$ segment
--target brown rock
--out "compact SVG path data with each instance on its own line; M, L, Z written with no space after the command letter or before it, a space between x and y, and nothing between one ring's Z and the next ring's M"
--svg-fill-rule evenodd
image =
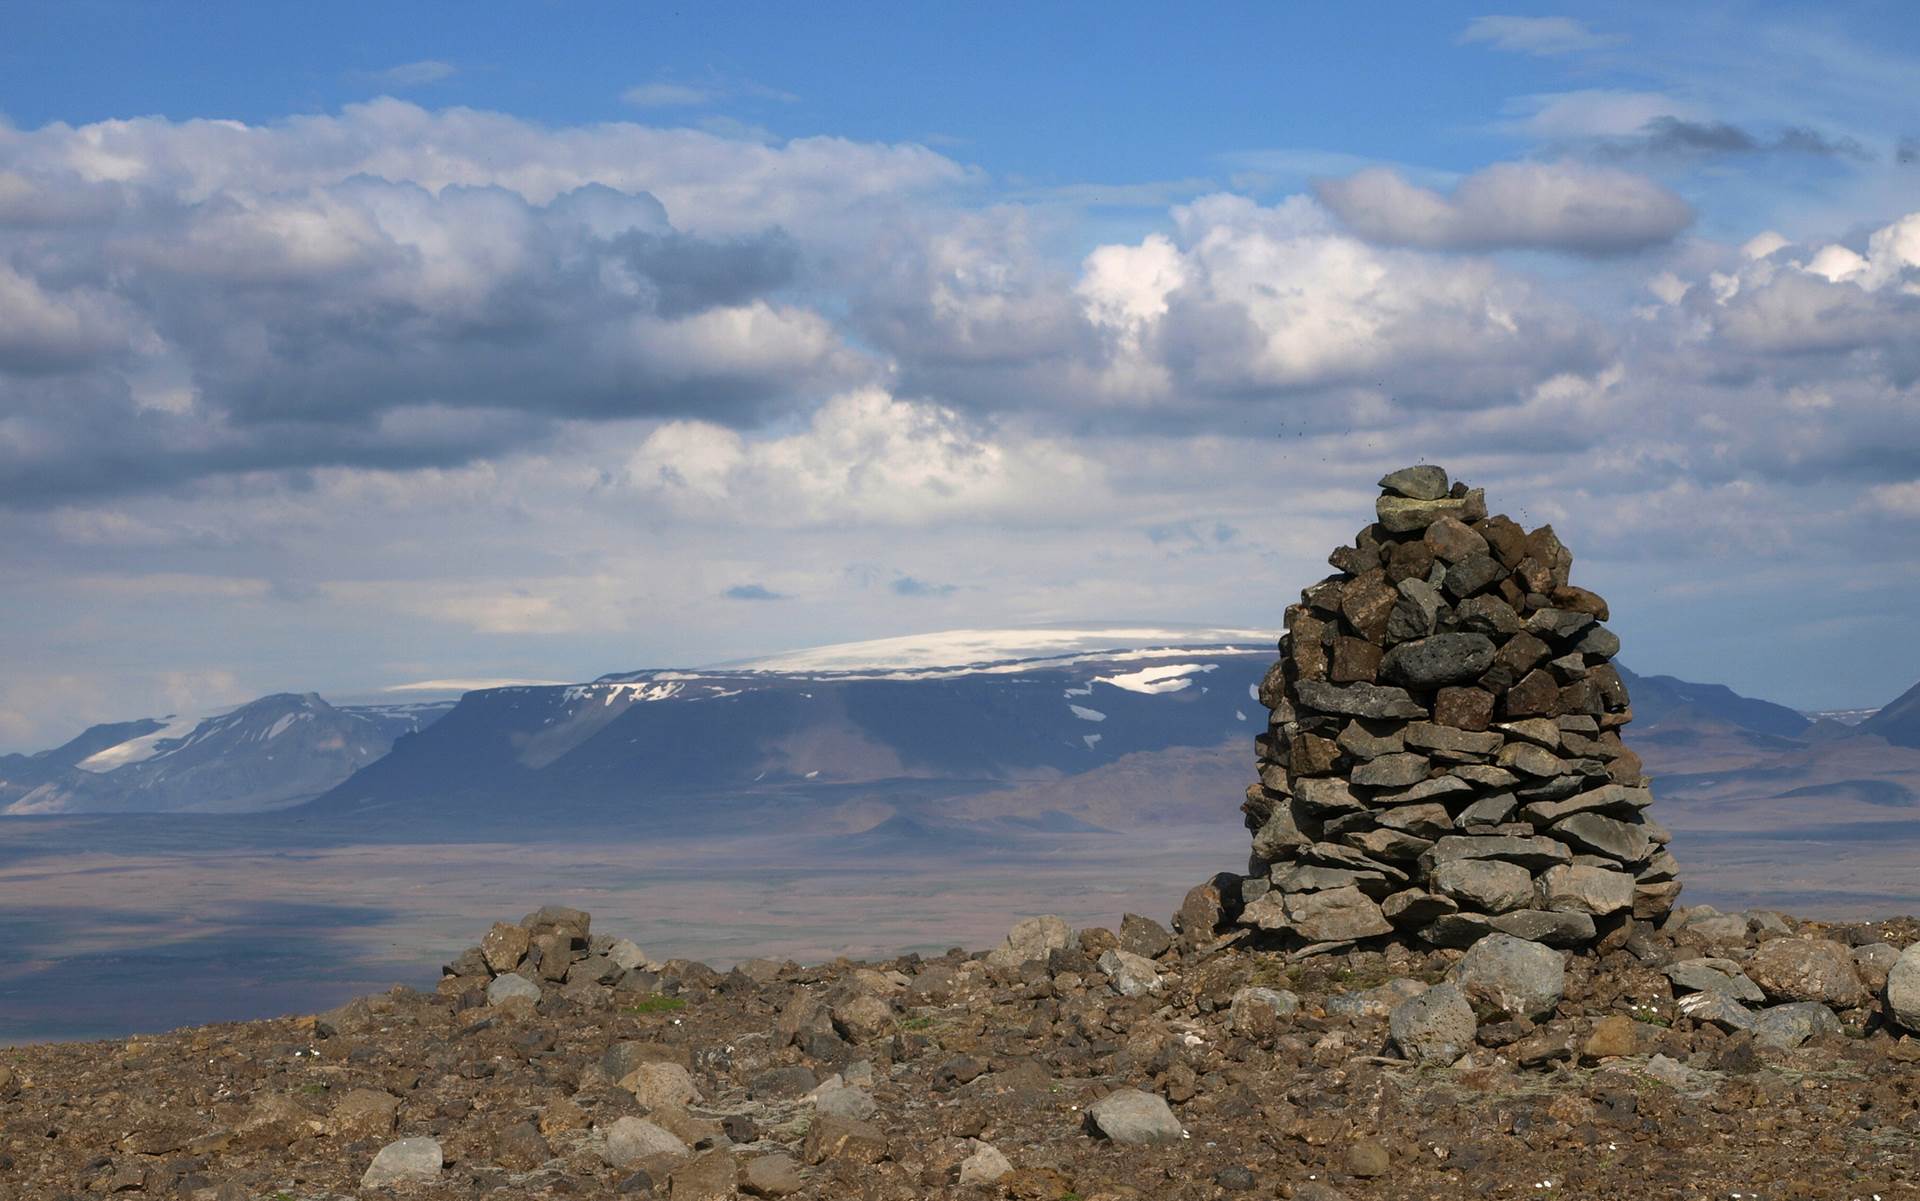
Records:
M668 1197L673 1201L725 1201L737 1195L736 1187L738 1168L734 1155L724 1150L713 1150L699 1156L675 1169L668 1179Z
M1441 518L1428 526L1422 541L1432 557L1449 564L1455 563L1473 554L1487 554L1490 548L1486 538L1456 518L1450 516Z
M1493 665L1479 683L1483 687L1495 692L1509 688L1549 656L1549 648L1545 642L1531 634L1523 631L1512 636L1496 652Z
M1372 1178L1386 1175L1391 1169L1391 1158L1385 1146L1378 1139L1362 1138L1354 1142L1348 1147L1344 1163L1349 1174L1363 1178Z
M1363 639L1340 634L1334 641L1329 677L1334 683L1375 682L1383 652L1380 647Z
M1521 527L1503 514L1489 518L1475 527L1484 537L1496 558L1510 570L1516 568L1526 553L1526 533Z
M1340 756L1340 749L1334 741L1312 734L1301 734L1293 740L1289 757L1291 770L1297 776L1315 776L1331 774Z
M1296 678L1308 680L1323 680L1327 678L1328 660L1326 646L1331 630L1330 623L1300 612L1293 620L1288 636L1288 654L1294 666Z
M1597 715L1605 711L1601 691L1597 682L1589 678L1572 681L1560 688L1555 708L1556 714L1582 714Z
M1435 696L1433 721L1437 724L1468 731L1478 732L1487 730L1492 720L1495 697L1490 693L1473 686L1448 686L1440 689Z
M886 1136L877 1127L865 1122L829 1115L816 1115L801 1146L801 1157L807 1164L820 1164L829 1159L840 1159L869 1164L878 1163L890 1157Z
M501 922L494 924L481 941L481 951L489 969L495 974L510 972L519 965L529 949L530 939L525 929L517 925Z
M539 957L539 976L546 980L556 982L564 980L571 963L571 939L564 933L546 933L532 938L532 947Z
M1554 588L1549 597L1557 608L1593 615L1599 621L1610 620L1610 609L1604 598L1586 589L1572 586L1563 586Z
M741 1191L752 1197L777 1198L789 1196L802 1190L806 1183L798 1165L791 1157L784 1154L771 1154L757 1157L747 1161L740 1173L739 1182Z
M1510 719L1537 715L1552 716L1556 711L1560 698L1560 689L1550 673L1541 669L1535 669L1510 688L1503 699L1504 715Z
M1419 541L1395 543L1389 550L1386 561L1387 580L1395 584L1411 578L1425 579L1434 564L1434 553L1426 543Z
M1350 627L1363 638L1378 644L1384 639L1388 620L1399 597L1398 591L1387 579L1385 571L1377 569L1364 574L1348 585L1343 596L1341 611Z
M329 1124L335 1136L347 1139L385 1136L393 1131L400 1100L385 1091L370 1089L351 1089L336 1098L332 1104Z
M1582 1058L1590 1062L1605 1058L1628 1056L1638 1053L1639 1045L1637 1023L1627 1016L1615 1014L1604 1017L1596 1022L1582 1049Z

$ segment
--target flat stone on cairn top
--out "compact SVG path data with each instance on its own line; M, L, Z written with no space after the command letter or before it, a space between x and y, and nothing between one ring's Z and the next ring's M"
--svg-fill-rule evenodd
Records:
M1681 889L1666 830L1648 816L1652 792L1620 731L1633 717L1625 685L1611 663L1620 642L1602 623L1610 616L1606 600L1571 583L1572 553L1547 525L1529 532L1504 515L1488 516L1483 492L1450 480L1441 467L1419 464L1383 476L1375 521L1328 557L1336 573L1309 587L1285 614L1280 656L1259 688L1271 722L1257 741L1259 776L1243 806L1254 845L1240 922L1301 951L1326 950L1391 935L1457 947L1495 933L1561 947L1589 946L1633 919L1655 919L1670 911Z

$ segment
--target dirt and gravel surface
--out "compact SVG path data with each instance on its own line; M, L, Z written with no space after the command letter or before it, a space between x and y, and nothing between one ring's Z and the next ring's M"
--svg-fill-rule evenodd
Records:
M201 1027L130 1040L0 1049L0 1199L179 1197L205 1201L308 1201L340 1197L985 1198L1053 1199L1293 1197L1302 1201L1482 1197L1822 1199L1914 1196L1920 1166L1920 1042L1904 1035L1920 960L1913 919L1835 928L1773 915L1681 910L1661 928L1623 922L1593 955L1567 955L1503 937L1467 951L1389 945L1295 961L1215 932L1204 886L1183 910L1185 932L1129 915L1116 932L1029 920L992 952L812 966L751 960L724 974L690 962L653 963L635 944L592 931L586 914L551 908L494 929L455 963L435 994L396 989L320 1015Z

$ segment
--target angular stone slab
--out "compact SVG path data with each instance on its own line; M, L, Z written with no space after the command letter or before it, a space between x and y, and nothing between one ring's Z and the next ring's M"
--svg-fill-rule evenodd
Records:
M1580 813L1552 825L1550 832L1559 839L1577 848L1608 856L1628 865L1643 863L1652 855L1654 845L1643 828L1595 813Z
M1416 718L1426 716L1426 711L1402 688L1363 683L1335 685L1319 681L1305 680L1299 682L1297 689L1301 703L1319 712L1365 718Z
M1449 835L1438 840L1428 856L1435 864L1456 859L1498 859L1517 864L1533 873L1559 864L1571 862L1572 854L1568 847L1553 839L1541 836L1495 835L1491 836Z

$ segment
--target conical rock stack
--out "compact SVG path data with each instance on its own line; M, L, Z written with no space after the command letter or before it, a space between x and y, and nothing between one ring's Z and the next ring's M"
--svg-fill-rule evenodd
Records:
M1240 888L1241 922L1310 952L1398 934L1458 948L1496 931L1562 948L1587 947L1634 918L1655 919L1670 910L1680 889L1667 831L1647 815L1653 798L1639 759L1620 738L1632 715L1626 688L1610 661L1619 648L1605 599L1570 582L1572 555L1547 525L1530 532L1505 516L1488 516L1483 491L1451 482L1439 466L1414 466L1383 477L1375 522L1329 556L1336 573L1306 589L1286 613L1280 655L1259 690L1272 720L1257 742L1260 780L1248 789L1244 810L1254 837L1250 872Z

